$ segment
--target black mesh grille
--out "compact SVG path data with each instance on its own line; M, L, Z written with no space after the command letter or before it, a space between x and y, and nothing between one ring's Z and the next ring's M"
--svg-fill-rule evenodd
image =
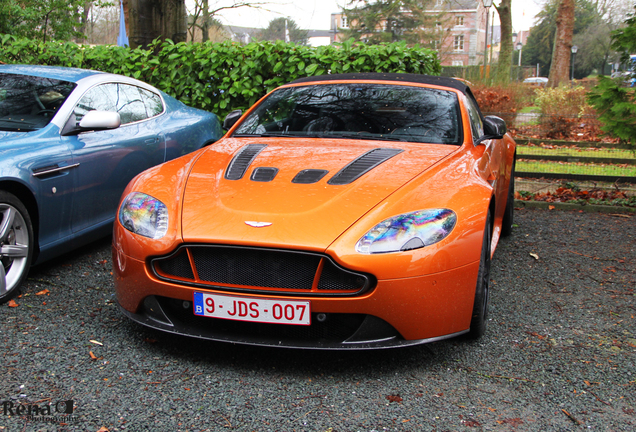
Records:
M215 289L225 289L229 291L258 292L258 288L263 288L263 292L283 292L312 295L353 295L358 294L370 288L375 280L372 276L360 273L355 273L338 266L329 257L317 254L279 250L222 246L208 246L193 245L182 247L179 252L168 257L156 258L151 262L159 278L168 280L181 279L189 279L188 283L203 286L215 285ZM187 248L190 252L199 279L196 279L188 258ZM312 287L322 260L322 269L317 287Z
M242 148L235 156L230 163L225 174L225 178L229 180L238 180L242 178L252 162L256 157L267 145L261 144L249 144Z
M277 174L279 170L277 168L265 167L259 167L254 169L250 178L253 181L264 182L268 182L273 180Z
M194 275L185 249L183 249L175 255L169 257L156 260L155 265L161 273L187 279L194 279Z
M389 148L376 148L364 154L350 163L332 177L327 183L331 185L343 185L351 183L372 169L394 156L402 152L404 150Z
M287 252L252 249L228 248L209 248L201 247L192 249L193 256L199 277L202 281L248 286L290 289L311 289L320 259L318 256Z
M293 179L291 183L304 184L310 184L315 183L322 179L328 172L327 170L308 169L300 171Z
M348 272L338 268L329 260L325 259L321 275L318 285L318 290L359 290L363 288L367 282L366 278L360 275Z
M312 314L311 326L258 323L247 322L197 316L193 314L191 307L183 308L183 301L159 297L158 299L163 309L172 320L176 319L187 325L212 331L218 335L231 335L234 339L244 337L249 340L258 337L269 339L282 340L327 341L340 342L352 336L364 321L365 315L361 314L329 314L329 318L323 322L319 322L316 318L316 314Z

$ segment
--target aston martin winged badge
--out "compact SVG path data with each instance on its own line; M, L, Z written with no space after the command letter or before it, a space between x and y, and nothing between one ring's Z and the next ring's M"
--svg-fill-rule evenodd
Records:
M270 222L251 221L245 221L246 224L253 227L264 227L272 225L272 223Z

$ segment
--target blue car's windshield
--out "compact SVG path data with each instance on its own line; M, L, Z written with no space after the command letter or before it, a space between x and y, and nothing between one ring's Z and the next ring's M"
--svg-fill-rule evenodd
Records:
M391 85L364 83L331 83L285 88L276 91L264 100L238 127L232 136L274 136L344 138L450 144L460 145L462 140L458 98L452 91L403 85Z
M0 131L21 131L26 132L40 129L47 125L75 87L74 83L47 78L24 75L0 73Z

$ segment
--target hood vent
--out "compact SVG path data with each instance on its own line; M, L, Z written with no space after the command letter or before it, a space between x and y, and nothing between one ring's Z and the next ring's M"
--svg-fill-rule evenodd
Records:
M263 144L250 144L243 147L233 158L225 172L225 178L229 180L240 180L256 157L267 145Z
M292 180L292 183L305 184L312 184L317 182L321 180L328 172L327 170L311 169L301 170Z
M278 172L278 168L266 167L258 167L253 170L250 178L252 181L263 182L269 182L273 180L276 176Z
M349 184L356 180L367 172L403 151L402 149L386 148L376 148L362 155L350 163L332 177L327 183L331 185L344 185Z

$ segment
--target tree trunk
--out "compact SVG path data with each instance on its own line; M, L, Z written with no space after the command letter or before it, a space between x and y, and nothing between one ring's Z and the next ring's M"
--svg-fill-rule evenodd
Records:
M495 80L500 83L506 83L510 81L513 49L512 44L512 27L511 4L511 0L502 0L499 6L495 6L500 18L501 28L501 43Z
M209 11L209 4L208 0L202 0L202 20L203 20L201 28L202 30L202 42L205 42L209 40L209 22L210 18Z
M556 21L557 27L556 31L548 84L549 87L557 87L562 83L568 82L570 78L570 61L574 24L575 0L560 0L558 8Z
M154 39L159 38L163 40L170 39L176 43L186 41L187 31L187 17L185 5L185 0L127 0L129 29L129 39L131 48L142 47L147 47Z

